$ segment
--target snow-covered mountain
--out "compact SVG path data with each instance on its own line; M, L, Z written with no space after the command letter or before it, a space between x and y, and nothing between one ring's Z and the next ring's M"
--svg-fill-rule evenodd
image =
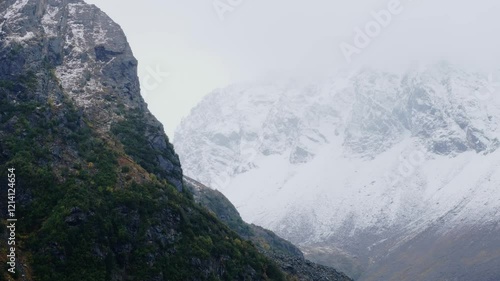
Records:
M293 81L236 85L210 93L182 123L176 132L174 143L186 174L223 192L235 205L245 220L269 228L300 246L311 257L334 266L364 280L500 280L500 250L500 91L500 85L496 85L495 76L467 72L445 63L410 70L403 74L392 74L373 70L339 73L320 81L299 82Z

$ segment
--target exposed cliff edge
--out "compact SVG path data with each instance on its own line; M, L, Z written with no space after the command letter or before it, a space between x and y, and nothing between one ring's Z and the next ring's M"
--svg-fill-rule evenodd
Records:
M183 188L181 167L178 158L161 125L150 113L141 96L136 72L137 64L121 28L96 7L77 0L8 0L0 2L0 168L1 194L7 194L7 168L14 168L16 176L17 260L16 275L0 272L0 280L74 281L137 280L143 281L178 280L286 280L278 266L260 253L250 242L244 240L205 209L195 203L190 193ZM0 236L5 242L8 234L2 219ZM1 199L0 208L7 211L6 200ZM6 251L5 244L1 243L2 254ZM1 255L0 260L4 264L6 255Z
M112 131L123 145L126 152L151 173L167 179L180 190L182 189L182 172L178 158L164 132L161 123L147 110L147 106L140 94L140 88L137 73L137 63L124 34L120 27L94 5L89 5L79 0L50 0L46 1L8 0L0 3L0 42L3 53L0 75L4 81L30 72L36 86L31 93L37 102L50 103L56 107L62 104L64 96L68 98L92 125L94 130L102 136L107 137ZM143 151L137 151L132 148L133 141L145 141ZM134 131L135 135L124 137L119 129ZM130 124L131 119L138 124ZM16 97L10 97L12 102Z

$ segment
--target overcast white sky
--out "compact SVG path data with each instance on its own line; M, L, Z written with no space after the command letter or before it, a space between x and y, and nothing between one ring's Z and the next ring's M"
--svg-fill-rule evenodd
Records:
M339 68L367 65L390 69L401 69L411 63L447 59L454 63L488 71L500 65L500 0L400 0L400 13L392 15L390 23L381 29L367 47L360 49L360 53L352 56L352 63L348 64L340 49L341 42L354 45L356 27L363 29L375 18L372 14L388 7L390 0L215 0L223 3L236 3L232 9L224 14L225 18L222 22L213 6L214 0L86 0L98 6L122 26L139 62L139 74L145 98L151 110L165 126L168 135L172 138L175 128L204 95L216 88L240 81L257 79L272 73L287 75L324 74ZM161 71L155 80L154 71Z

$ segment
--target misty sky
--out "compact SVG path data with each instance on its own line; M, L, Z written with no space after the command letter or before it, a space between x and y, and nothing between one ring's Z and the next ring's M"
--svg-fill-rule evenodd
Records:
M141 1L123 0L86 0L98 6L122 26L139 62L139 74L144 95L150 109L162 121L170 138L181 120L202 97L214 89L232 83L257 79L276 74L285 76L322 75L339 68L354 68L365 65L392 70L400 70L411 64L445 59L465 67L489 71L500 65L500 0L400 0L312 0L215 0L145 0ZM341 45L353 47L349 64L341 49ZM357 27L366 35L366 27L373 36L360 40ZM219 13L214 7L215 2L219 3ZM378 16L378 24L373 22Z

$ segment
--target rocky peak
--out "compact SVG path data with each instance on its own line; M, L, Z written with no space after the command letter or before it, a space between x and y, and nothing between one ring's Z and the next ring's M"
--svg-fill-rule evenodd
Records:
M436 64L396 74L367 69L350 73L337 73L328 79L312 83L262 84L231 86L208 95L177 129L175 141L186 174L218 189L233 202L244 219L268 228L302 247L311 247L319 258L325 253L336 267L349 273L354 277L360 276L357 268L370 268L373 263L383 268L392 261L380 262L379 257L406 243L412 247L416 237L434 225L441 233L456 227L466 238L471 230L497 224L500 201L495 190L499 181L499 142L500 90L489 75L463 70L451 65ZM488 251L495 242L486 232L480 240L487 242L473 251ZM455 275L455 268L444 273L426 272L419 280L435 280L429 274ZM460 262L450 257L446 262L451 268ZM425 253L430 264L442 260ZM400 276L378 279L373 280L400 280ZM449 250L462 247L461 242L456 242ZM344 258L355 262L345 267ZM406 266L413 267L413 259Z
M176 142L188 174L197 174L200 180L215 186L214 177L225 178L221 173L235 174L249 170L256 164L251 161L258 156L287 155L290 164L302 164L311 161L323 145L340 142L345 156L372 159L409 137L421 144L432 154L454 156L464 152L490 153L496 150L499 144L499 121L500 103L492 91L487 100L482 100L489 88L488 75L463 71L448 64L437 64L418 69L412 69L404 73L390 73L369 69L351 73L337 73L329 79L312 83L293 82L281 84L234 85L208 95L192 112L176 131ZM203 176L208 173L214 176Z
M0 30L0 48L14 50L17 59L6 61L0 72L0 76L15 76L28 70L38 75L39 69L50 68L52 74L57 81L63 94L71 99L84 114L96 130L105 138L117 138L123 143L118 133L112 129L134 115L147 136L140 141L146 141L151 151L158 152L143 162L157 162L161 169L147 172L166 178L180 189L182 188L182 173L177 156L163 131L163 125L147 110L147 106L140 93L140 86L137 74L137 61L134 57L125 35L119 25L115 23L101 10L80 0L6 0L0 3ZM61 98L45 89L36 94L38 98L45 98L57 106L61 104ZM130 155L136 158L142 156Z
M439 64L428 67L423 70L412 70L402 75L398 75L369 71L364 71L352 78L354 93L351 119L346 126L346 145L355 151L364 154L376 148L375 152L382 152L396 144L407 134L418 139L425 144L428 150L433 153L443 155L454 155L470 150L487 153L495 150L498 146L496 130L498 121L493 118L492 112L498 112L498 105L483 102L478 91L484 91L488 86L486 75L466 72L446 64ZM486 127L494 131L485 130Z

